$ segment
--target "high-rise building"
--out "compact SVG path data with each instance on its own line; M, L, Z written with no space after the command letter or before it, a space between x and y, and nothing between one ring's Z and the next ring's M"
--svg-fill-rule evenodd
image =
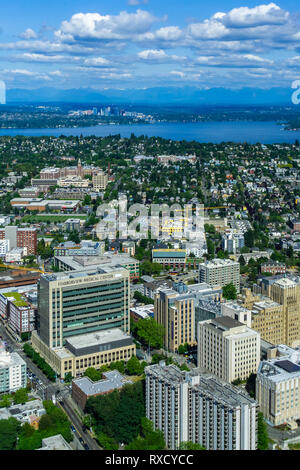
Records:
M300 346L300 278L297 276L292 276L286 277L285 275L281 277L277 276L267 278L263 278L258 281L258 284L253 286L254 293L262 296L266 296L270 298L273 304L272 308L274 312L272 323L273 334L277 336L280 332L280 337L273 341L271 339L263 338L275 344L285 344L292 347L296 347ZM257 309L261 302L253 303L253 309ZM265 318L266 321L260 327L265 327L270 318ZM270 325L269 328L263 333L271 332Z
M100 170L96 173L94 173L92 178L93 188L96 191L103 191L106 189L108 181L108 177L106 173L103 172L105 171Z
M224 383L219 379L210 375L201 374L198 369L188 372L184 372L174 365L166 366L164 362L145 368L146 380L146 416L154 423L154 428L162 430L168 449L178 449L181 442L190 441L200 444L208 450L255 450L257 445L257 406L255 401L232 385Z
M235 286L238 293L240 292L240 267L239 263L228 259L213 259L213 260L202 263L199 266L199 281L200 283L204 282L213 286L218 286L223 287L231 283Z
M198 366L203 367L222 379L228 382L232 382L238 379L245 380L249 377L251 373L256 373L259 365L260 357L260 337L259 333L249 328L245 325L227 316L199 322L198 326Z
M129 313L130 289L129 272L122 268L99 267L80 271L42 275L38 285L38 301L37 332L41 340L49 347L62 347L67 339L73 336L114 328L118 328L129 333Z
M256 379L256 398L261 411L269 424L275 426L288 423L293 428L298 428L297 422L300 418L300 402L299 398L300 378L300 352L285 345L280 345L269 351L269 358L260 363Z
M27 370L25 361L18 354L14 352L12 353L6 352L5 348L4 343L0 341L0 393L9 393L14 392L21 388L25 388L27 384L27 380L26 373Z
M186 294L181 295L173 289L161 289L154 297L154 317L157 322L163 326L165 330L164 343L165 348L173 352L178 351L179 346L186 343L192 345L196 344L195 335L195 316L194 295Z
M239 232L232 230L228 231L224 231L226 232L222 235L222 247L223 251L227 251L228 253L232 253L234 254L240 251L245 245L244 236L242 232Z
M16 226L7 226L4 228L0 229L0 240L9 240L11 250L15 248L27 248L27 255L35 255L37 252L37 230L34 228L19 228Z

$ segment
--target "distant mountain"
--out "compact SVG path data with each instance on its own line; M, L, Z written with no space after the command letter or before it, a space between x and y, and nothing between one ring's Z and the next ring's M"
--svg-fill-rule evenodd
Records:
M98 91L94 89L86 88L62 90L51 88L41 88L33 90L19 89L13 89L7 90L7 103L48 103L52 102L77 103L126 104L161 105L216 105L220 106L225 105L291 105L292 90L289 88L282 88L276 87L267 90L252 88L245 88L237 90L222 88L213 88L206 90L193 87L154 87L156 88L119 90L113 89Z

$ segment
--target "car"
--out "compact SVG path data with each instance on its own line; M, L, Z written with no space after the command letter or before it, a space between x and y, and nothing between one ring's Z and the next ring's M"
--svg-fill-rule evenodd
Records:
M84 442L83 446L85 450L90 450L89 446L85 443Z
M73 433L77 432L76 431L75 427L72 425L70 427Z
M83 441L82 437L79 437L79 441L83 446L84 443L84 439Z

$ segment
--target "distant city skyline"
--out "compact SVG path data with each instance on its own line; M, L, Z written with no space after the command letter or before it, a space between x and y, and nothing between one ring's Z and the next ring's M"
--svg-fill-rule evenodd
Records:
M246 0L212 1L205 5L197 0L182 1L178 0L116 0L110 4L93 0L67 0L62 3L57 0L42 5L36 0L25 4L20 0L14 0L1 12L0 27L0 80L5 81L7 89L18 88L35 89L41 87L51 87L62 89L89 87L99 90L110 88L121 89L146 88L166 86L194 86L205 89L214 87L235 88L249 87L260 88L287 87L300 77L300 9L294 0L282 0L274 2Z

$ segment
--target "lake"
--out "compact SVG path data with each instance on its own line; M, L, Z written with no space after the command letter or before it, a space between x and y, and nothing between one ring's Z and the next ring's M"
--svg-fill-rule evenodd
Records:
M247 142L251 144L258 143L266 144L281 143L294 143L297 138L300 142L300 131L284 131L283 126L273 122L231 121L219 122L213 121L214 122L183 123L166 123L144 124L122 125L101 125L92 127L74 128L38 129L0 129L0 136L10 135L11 136L21 135L26 136L58 136L62 135L69 136L87 136L94 135L98 137L102 137L119 134L123 137L129 137L132 133L138 136L145 135L150 137L155 136L173 140L183 140L190 141L194 140L202 143L238 142Z

